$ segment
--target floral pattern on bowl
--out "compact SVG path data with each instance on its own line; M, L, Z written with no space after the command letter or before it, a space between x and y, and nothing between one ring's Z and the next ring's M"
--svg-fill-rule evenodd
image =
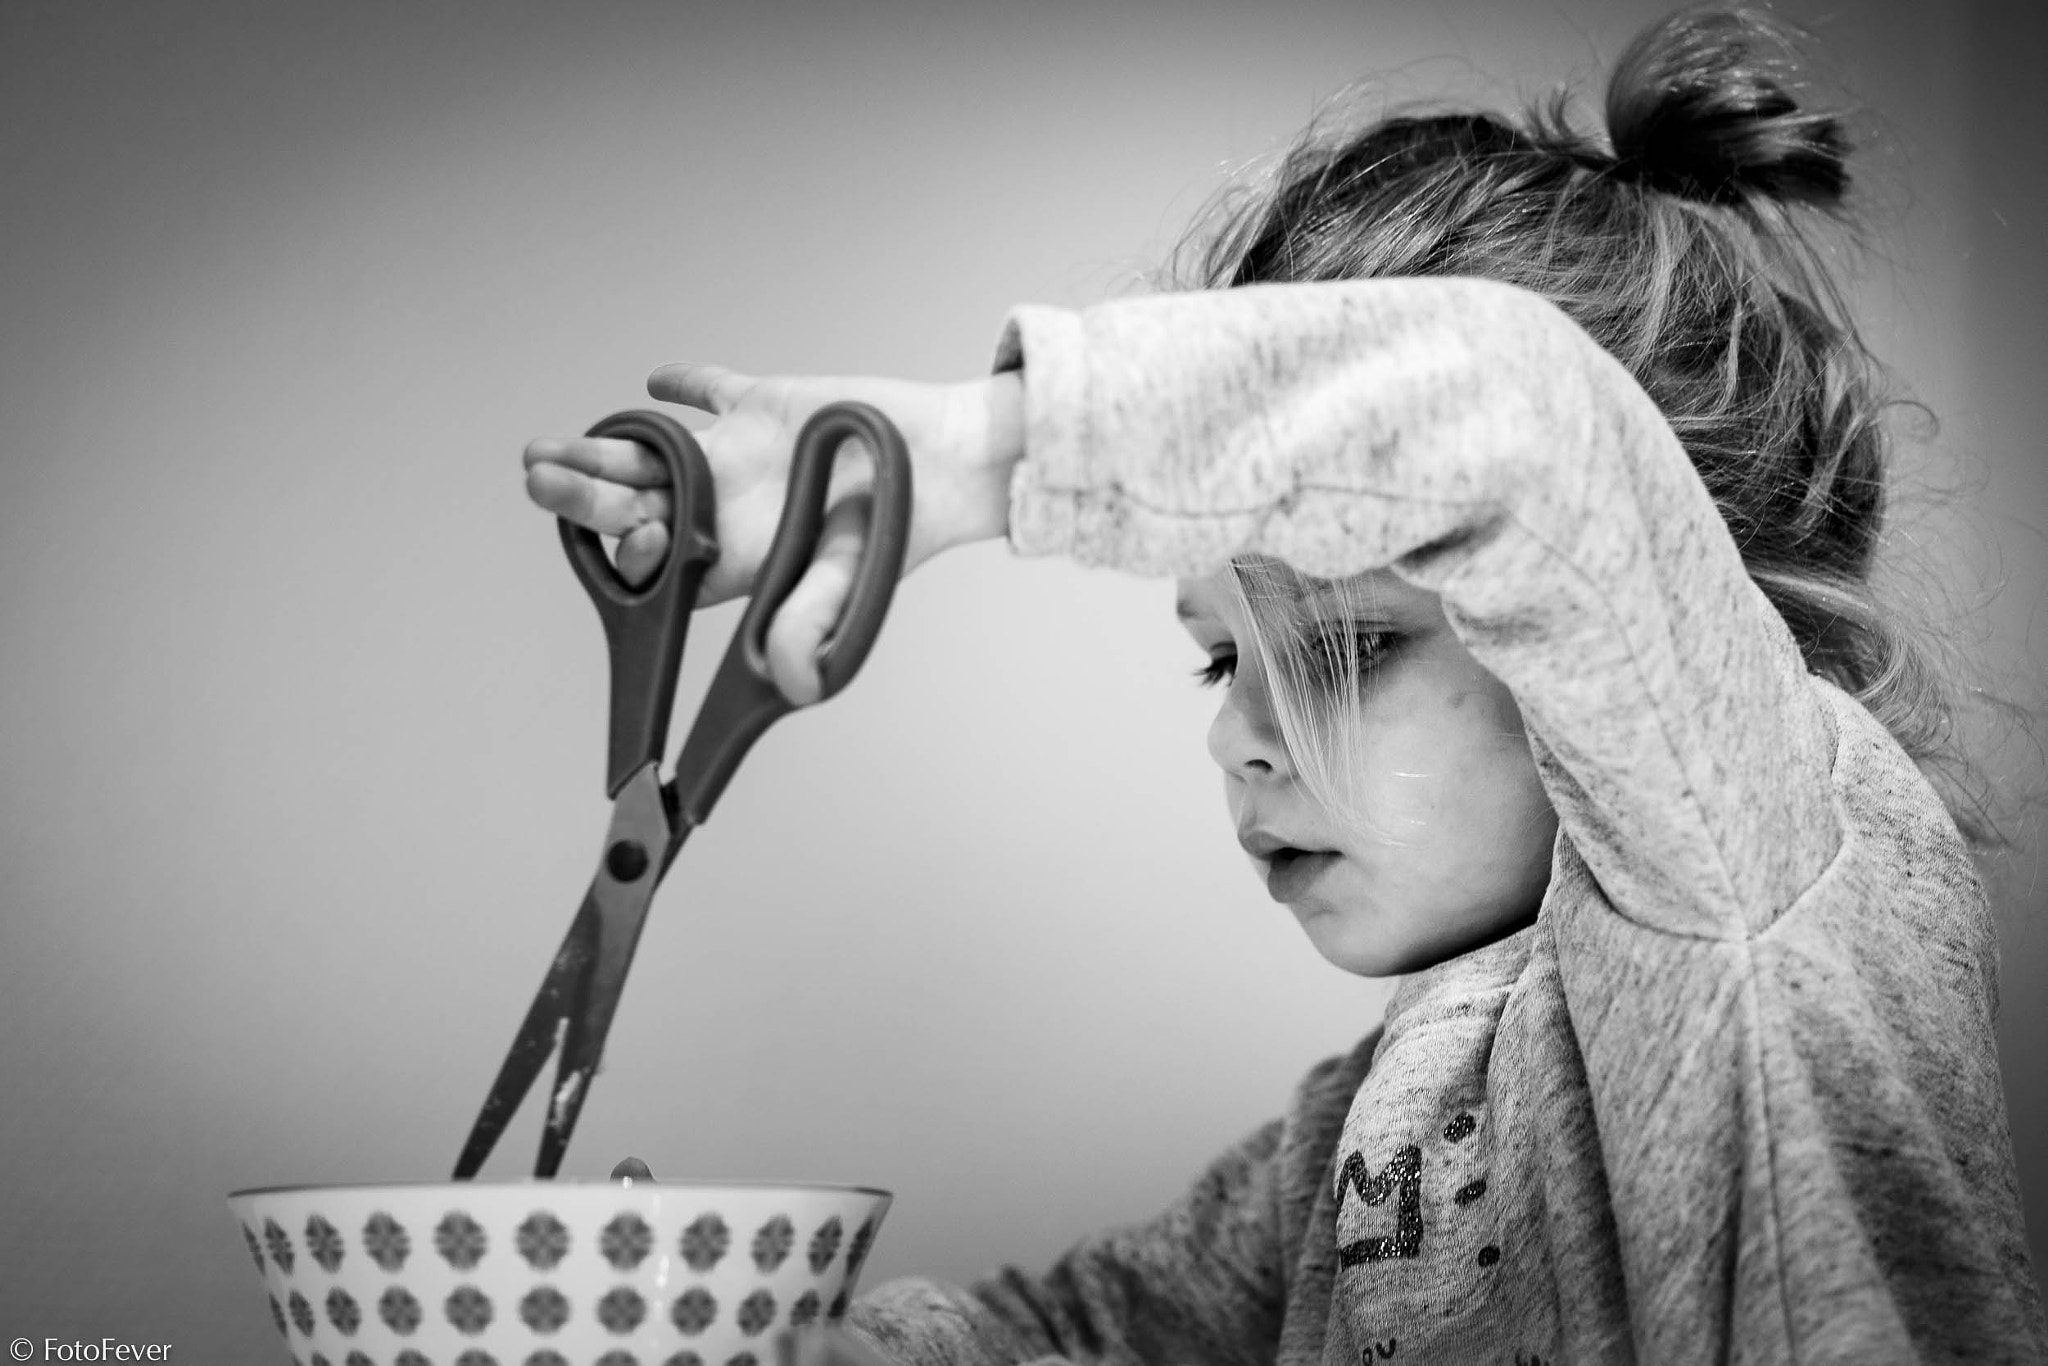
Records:
M295 1366L760 1366L775 1359L774 1339L783 1330L808 1328L843 1315L890 1198L886 1192L853 1187L521 1182L247 1191L230 1198L242 1244L257 1267L271 1320Z
M515 1248L535 1271L551 1271L567 1254L570 1246L568 1229L551 1214L543 1210L534 1212L519 1225L515 1235Z

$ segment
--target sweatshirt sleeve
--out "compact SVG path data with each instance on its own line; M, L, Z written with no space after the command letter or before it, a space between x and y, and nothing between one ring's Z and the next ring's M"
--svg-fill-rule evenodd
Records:
M854 1335L897 1366L1012 1366L1070 1362L1083 1366L1151 1366L1155 1363L1269 1364L1281 1355L1291 1302L1336 1256L1329 1231L1310 1237L1345 1115L1375 1056L1383 1030L1375 1027L1346 1053L1323 1059L1298 1082L1284 1117L1261 1127L1210 1164L1176 1201L1152 1219L1081 1239L1039 1277L1012 1267L964 1288L916 1277L889 1282L856 1300L845 1322Z
M1510 688L1522 710L1563 828L1618 912L1645 929L1706 940L1741 940L1766 928L1827 865L1841 838L1828 784L1833 725L1787 629L1746 573L1732 539L1676 436L1629 373L1557 308L1532 292L1477 279L1396 279L1254 287L1120 300L1077 312L1025 305L1009 317L996 364L1024 370L1026 452L1012 480L1010 536L1014 549L1151 575L1208 574L1242 553L1274 555L1304 574L1333 579L1384 567L1440 596L1448 619L1472 654Z
M1084 1364L1172 1362L1260 1363L1272 1360L1280 1324L1280 1239L1274 1165L1282 1124L1277 1119L1217 1159L1181 1198L1152 1220L1090 1237L1072 1247L1041 1277L1012 1268L962 1289L919 1278L886 1283L855 1303L848 1326L898 1366L1011 1366L1050 1359Z

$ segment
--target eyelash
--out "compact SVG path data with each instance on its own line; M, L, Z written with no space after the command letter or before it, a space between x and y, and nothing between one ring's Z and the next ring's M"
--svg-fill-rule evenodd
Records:
M1383 659L1395 641L1395 633L1384 630L1340 631L1325 632L1319 639L1317 646L1311 648L1307 662L1310 670L1332 679L1338 674L1333 661L1341 642L1348 640L1363 671L1369 671ZM1234 680L1238 655L1231 653L1213 657L1207 664L1192 671L1199 687L1212 687Z

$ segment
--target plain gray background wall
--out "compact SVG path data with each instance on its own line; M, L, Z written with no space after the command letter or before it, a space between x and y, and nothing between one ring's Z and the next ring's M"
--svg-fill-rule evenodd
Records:
M1228 169L1279 144L1341 83L1379 71L1401 97L1455 88L1509 99L1592 78L1658 5L1611 0L964 5L12 4L0 14L0 1259L0 1334L170 1341L183 1361L275 1360L278 1350L222 1196L245 1184L442 1178L587 877L602 826L603 651L595 617L519 485L523 442L641 402L643 374L668 359L954 379L980 371L1011 302L1083 303L1134 286ZM631 1152L665 1175L860 1180L899 1192L868 1276L1041 1263L1077 1232L1156 1209L1212 1154L1279 1108L1299 1073L1373 1024L1388 989L1328 969L1241 866L1201 740L1209 711L1165 586L988 549L936 563L905 583L883 644L852 691L762 742L660 897L570 1167L591 1176ZM2041 669L2042 165L2031 88L2048 55L2023 8L1886 2L1794 7L1877 116L1865 155L1877 251L1854 285L1874 343L1945 424L1909 461L1962 486L1962 500L1911 525L1936 557L2012 579L1990 614L1994 653L2024 683ZM2048 944L2033 827L1997 873L2007 966L2001 1036L2038 1260L2048 1222ZM736 616L726 608L697 624L687 706ZM530 1117L492 1167L516 1175L533 1149Z

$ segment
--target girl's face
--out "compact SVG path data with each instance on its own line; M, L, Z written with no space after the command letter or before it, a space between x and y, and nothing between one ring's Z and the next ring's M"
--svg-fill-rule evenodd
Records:
M1269 670L1259 657L1230 570L1179 583L1178 615L1211 662L1205 677L1228 686L1208 737L1209 751L1223 772L1226 801L1240 841L1274 899L1289 906L1322 956L1345 970L1372 977L1413 972L1501 937L1532 921L1548 880L1556 819L1536 772L1518 709L1504 685L1480 666L1454 635L1436 595L1382 571L1352 581L1369 611L1329 623L1345 650L1360 650L1372 663L1361 671L1357 725L1334 762L1349 770L1351 818L1340 816L1305 789L1280 732Z

